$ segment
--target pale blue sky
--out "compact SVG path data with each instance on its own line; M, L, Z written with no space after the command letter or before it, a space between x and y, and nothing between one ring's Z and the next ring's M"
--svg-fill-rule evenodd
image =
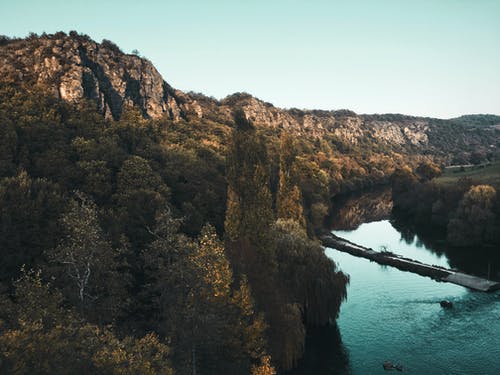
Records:
M469 113L500 113L500 0L303 0L203 0L149 1L79 0L0 0L0 34L25 37L30 31L38 33L75 30L90 35L94 40L111 39L126 52L137 49L154 63L166 81L175 87L187 91L191 90L220 98L234 92L245 91L277 106L317 109L350 109L360 113L400 113L447 118Z

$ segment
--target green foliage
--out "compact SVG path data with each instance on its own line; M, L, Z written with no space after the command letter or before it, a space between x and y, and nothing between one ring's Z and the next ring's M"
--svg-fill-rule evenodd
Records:
M346 290L346 284L349 280L348 276L337 270L334 262L324 256L322 247L316 242L308 238L307 233L297 222L288 220L278 220L274 227L277 239L277 252L280 269L279 275L285 282L294 303L300 304L300 308L304 313L303 318L306 323L314 326L327 324L331 321L335 320L339 312L341 302L347 297Z
M447 160L453 164L467 164L475 159L470 156L485 155L491 151L491 145L497 145L498 135L498 129L493 128L492 125L496 125L500 123L499 116L491 115L470 115L448 120L429 119L429 144L433 149L433 154L444 156Z
M276 200L277 212L277 218L294 220L305 227L306 223L305 219L303 215L302 196L298 184L297 172L295 170L295 162L297 155L296 147L291 136L284 133L283 132L280 147L280 161L279 186Z
M425 162L421 162L417 167L415 171L415 173L419 176L421 181L427 181L437 177L441 174L441 169L436 164L432 162L427 161Z
M269 229L274 219L272 207L272 198L269 186L269 167L266 147L263 140L257 133L250 122L238 111L235 115L236 128L233 134L226 161L227 165L228 197L225 225L225 232L228 239L234 242L238 240L247 240L255 247L255 251L259 252L259 257L265 258L264 262L273 263L273 252Z
M154 171L149 165L148 161L138 156L132 156L124 161L116 176L116 192L113 197L117 205L114 211L114 215L125 230L125 234L134 246L139 248L144 246L151 239L147 229L154 223L156 212L166 206L169 195L169 189L163 182L159 174Z
M11 315L3 319L2 338L9 349L7 363L21 373L30 372L37 362L48 372L121 373L129 370L138 373L154 373L159 363L180 373L203 369L204 373L269 373L293 366L303 351L306 324L323 324L326 320L314 317L304 306L304 287L294 283L288 262L322 263L324 255L312 249L298 257L279 255L286 264L278 265L274 210L304 227L306 219L318 227L328 212L333 180L338 187L348 179L362 178L365 169L339 155L332 140L284 139L281 146L277 130L255 127L241 112L235 114L233 131L227 124L204 119L179 122L145 120L137 110L125 108L120 121L107 121L97 114L94 103L84 101L70 105L51 97L38 88L0 83L0 243L3 251L2 280L8 289L23 265L41 267L51 278L50 288L39 279L37 286L19 287L19 294L7 298L1 309ZM318 316L337 316L331 303ZM32 314L32 321L21 327L18 317ZM332 285L327 272L321 272L322 285ZM313 278L308 281L310 289L321 294ZM34 343L24 355L20 350L28 342ZM225 235L226 243L219 241L217 232Z
M306 332L311 326L326 325L337 317L348 280L323 253L321 247L307 236L322 227L331 210L330 199L336 194L393 182L395 206L422 222L435 224L459 243L498 241L499 199L487 187L472 187L472 181L454 181L452 187L423 182L438 175L437 160L418 153L419 148L381 143L368 136L354 138L353 143L333 130L320 138L304 133L298 137L270 127L252 125L243 110L236 110L231 123L213 98L191 94L204 108L203 118L185 117L185 121L147 120L138 108L123 106L120 121L105 120L95 109L95 102L83 100L70 104L57 99L49 89L37 86L38 73L25 68L31 60L30 52L40 47L41 58L50 58L54 46L68 38L64 32L19 40L0 37L4 62L13 66L14 73L1 78L0 89L0 280L3 289L16 291L0 300L1 371L7 373L168 373L237 373L270 374L292 367L302 354ZM489 126L499 123L497 117L484 115L447 120L428 120L429 152L445 161L457 150L457 161L494 159L490 145L497 145L498 132ZM224 99L220 104L233 108L254 103L252 96L241 92ZM413 117L397 115L363 116L365 120L415 122ZM111 41L102 40L111 64L116 64L122 51ZM57 85L71 64L65 56L56 61L61 65L49 83ZM343 123L355 114L346 110L333 112L341 132ZM46 285L40 273L25 270L33 267L42 268L52 282ZM72 31L69 36L76 41L89 41L89 37ZM26 62L16 58L16 49L26 48ZM306 112L291 109L290 116L303 119ZM19 70L23 72L23 84L14 84ZM331 113L315 111L321 117Z
M263 356L259 365L256 365L252 366L251 373L253 375L275 375L276 371L272 365L271 366L271 361L270 356Z
M225 250L221 241L219 240L214 227L208 224L204 226L200 234L199 241L197 248L191 256L191 260L203 277L204 284L209 288L205 291L201 291L204 295L203 299L220 298L229 297L230 288L232 281L232 271L228 260L225 255Z
M123 54L123 52L116 44L109 40L105 39L103 39L101 43L102 47L108 49L112 51L116 54Z
M24 170L15 177L0 179L0 247L2 251L2 262L0 262L0 280L8 282L17 276L20 268L23 264L34 266L42 260L43 251L54 246L57 238L61 232L58 223L58 219L64 208L65 200L58 185L44 179L33 179Z
M496 228L494 224L496 219L493 209L497 196L496 190L492 186L486 185L477 185L471 187L464 195L460 202L456 211L448 225L448 239L454 246L467 246L488 243L493 241Z
M62 295L50 285L43 282L40 272L23 270L20 279L15 282L14 302L10 303L9 308L0 310L0 318L4 320L4 324L0 326L0 346L3 350L0 354L0 370L4 373L22 374L45 373L56 374L79 373L112 374L172 374L168 347L160 342L156 335L150 333L142 338L127 337L120 339L108 328L100 328L82 321L74 311L64 307ZM9 299L8 295L3 297Z
M57 266L51 269L58 277L59 285L73 305L78 306L82 312L92 320L98 319L102 322L112 322L124 307L125 303L126 288L129 281L129 277L124 262L124 255L118 250L113 249L110 244L105 238L99 223L95 204L80 194L76 194L78 201L70 200L68 211L62 216L61 224L65 233L63 239L53 251L48 252L49 261Z
M265 347L263 334L265 327L262 317L254 310L253 301L247 284L243 283L237 291L233 289L232 269L226 256L224 246L217 236L213 227L209 225L204 227L197 241L191 241L179 232L180 222L172 218L169 212L165 211L157 219L157 224L153 234L155 239L143 254L145 273L149 277L142 297L150 302L152 306L145 306L150 319L146 324L156 331L168 336L173 344L173 355L179 373L191 372L195 369L203 369L208 373L237 372L248 372L250 364L259 357Z
M447 243L454 247L473 247L480 250L489 245L495 245L500 243L500 239L497 234L500 228L500 223L498 219L498 209L500 200L496 193L496 188L478 181L489 181L492 174L491 172L477 174L473 171L461 172L454 176L453 172L447 171L445 176L425 182L418 182L416 176L407 170L395 173L393 181L393 191L394 211L399 215L411 220L418 227L423 229L431 227L438 233L447 238ZM476 180L462 177L472 174L483 177Z

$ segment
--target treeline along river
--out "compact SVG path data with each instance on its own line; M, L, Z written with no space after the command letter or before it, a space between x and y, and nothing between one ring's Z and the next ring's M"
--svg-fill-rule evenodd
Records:
M334 260L342 270L351 276L347 301L343 303L336 328L314 332L308 338L306 354L294 374L385 374L382 364L388 360L402 365L406 373L427 374L500 374L500 291L489 293L475 292L460 286L441 282L390 267L385 266L332 249L326 249L326 254ZM387 250L425 263L456 268L460 261L454 264L442 249L436 250L427 241L425 245L422 240L401 223L390 220L390 194L382 192L367 195L344 201L338 208L344 220L333 220L333 233L352 242L378 250ZM486 277L488 270L492 278L497 277L497 259L476 253L476 257L467 256L469 266L462 270ZM440 300L450 300L453 304L453 309L443 309L440 305ZM353 226L349 227L346 217L350 217ZM366 214L360 205L366 207Z

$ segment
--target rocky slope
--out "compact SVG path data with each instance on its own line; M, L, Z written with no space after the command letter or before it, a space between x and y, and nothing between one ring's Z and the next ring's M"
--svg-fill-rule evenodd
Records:
M32 83L44 86L55 95L70 102L85 98L96 100L99 111L108 117L119 118L125 105L134 105L140 108L145 117L158 118L165 115L174 120L180 120L187 109L185 95L167 84L151 62L135 55L125 54L109 40L99 44L87 37L73 33L69 35L58 33L54 35L33 36L26 39L10 40L3 39L3 44L0 48L0 76L4 79Z
M25 39L0 38L0 77L5 80L26 82L44 86L55 95L67 101L73 102L85 98L95 100L98 110L109 118L118 119L125 105L137 106L146 118L157 118L166 117L174 121L206 119L222 122L231 122L231 114L235 107L241 107L256 125L285 129L289 131L314 137L330 136L341 142L362 147L368 143L396 150L440 154L450 160L457 148L470 153L474 150L486 153L498 153L498 126L500 120L498 116L489 117L486 125L480 126L484 121L473 116L448 121L399 115L358 115L350 111L324 111L289 109L281 109L244 93L233 94L220 101L200 94L182 92L171 87L162 77L151 62L138 56L124 53L112 42L105 40L101 43L96 43L87 36L72 32L68 35L61 32L53 35L31 36Z

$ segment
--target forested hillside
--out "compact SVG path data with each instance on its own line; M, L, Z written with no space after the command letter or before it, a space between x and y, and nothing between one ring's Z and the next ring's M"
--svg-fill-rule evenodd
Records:
M458 123L433 126L429 119L357 115L348 111L327 112L278 109L246 94L236 94L221 101L172 89L148 61L122 52L111 42L96 43L84 35L62 33L18 39L0 38L0 248L2 259L0 266L0 373L192 373L205 374L236 373L269 374L292 368L303 353L307 329L334 323L346 294L347 277L325 255L315 236L331 212L331 198L337 194L389 183L396 170L413 170L432 175L453 155L468 160L471 152L467 143L460 155L452 142L437 153L443 135L456 139L470 126ZM496 156L494 119L489 119L470 144L485 159Z
M114 373L122 371L166 373L169 368L178 373L250 373L269 373L272 367L289 369L301 355L307 327L328 324L337 316L347 279L323 253L318 243L308 237L299 184L304 183L304 194L315 206L328 197L326 177L323 194L317 187L317 176L301 176L295 171L299 158L293 142L286 137L264 136L240 113L234 126L211 123L174 123L169 120L145 120L135 108L126 109L119 121L107 120L94 110L94 104L86 101L70 105L36 88L1 83L0 90L1 145L0 216L1 277L2 295L1 319L2 369L7 372L30 373L36 369L46 373ZM320 222L328 207L306 214Z

